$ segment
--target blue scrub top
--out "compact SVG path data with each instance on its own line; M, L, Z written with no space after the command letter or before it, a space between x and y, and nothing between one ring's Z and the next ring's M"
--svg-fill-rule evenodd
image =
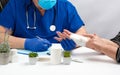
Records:
M32 1L33 0L9 0L8 4L6 6L2 12L0 14L0 25L1 25L10 29L12 29L13 33L12 35L17 37L28 38L33 38L37 36L41 37L42 38L48 39L49 41L53 43L57 42L54 38L56 35L57 37L56 31L58 31L62 32L64 30L62 29L67 29L72 32L76 32L80 27L84 25L84 24L77 12L75 8L71 3L66 0L58 0L55 6L52 8L48 10L46 10L44 16L41 15L39 11L34 5ZM28 22L30 27L33 27L34 25L34 10L36 14L36 21L35 26L38 27L34 30L35 29L27 29L27 22L26 13L28 10ZM55 31L51 31L50 28L51 25L55 25L56 26L56 30Z

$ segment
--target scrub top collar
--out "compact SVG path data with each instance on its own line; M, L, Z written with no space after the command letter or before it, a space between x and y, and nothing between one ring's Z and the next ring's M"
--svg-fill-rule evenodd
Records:
M26 3L26 6L31 4L32 2L33 4L32 0L26 0L25 5Z
M30 2L26 2L26 9L30 8L28 7L33 7L35 10L36 8L33 2L31 1L33 0L28 1ZM26 1L27 1L28 0L26 0Z

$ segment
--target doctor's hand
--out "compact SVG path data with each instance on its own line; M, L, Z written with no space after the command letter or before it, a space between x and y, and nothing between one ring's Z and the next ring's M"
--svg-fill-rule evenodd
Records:
M51 44L48 40L40 38L32 38L30 39L26 39L24 45L24 49L29 50L34 52L38 52L47 51L48 49L51 45Z
M64 50L69 51L70 51L76 48L76 46L75 42L71 39L64 39L60 42Z
M68 35L64 32L62 34L61 32L57 32L58 37L55 37L56 40L59 41L64 50L69 51L70 51L76 48L76 44L73 40L68 37L70 36L66 36Z

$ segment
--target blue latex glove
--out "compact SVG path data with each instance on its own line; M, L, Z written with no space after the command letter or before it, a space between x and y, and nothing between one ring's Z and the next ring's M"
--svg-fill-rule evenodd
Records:
M63 40L60 42L64 50L69 51L74 50L72 49L76 48L76 43L71 39L67 39Z
M26 39L25 42L24 47L27 51L28 50L35 52L38 52L47 51L48 49L51 45L51 44L48 40L40 38L34 38L30 39Z

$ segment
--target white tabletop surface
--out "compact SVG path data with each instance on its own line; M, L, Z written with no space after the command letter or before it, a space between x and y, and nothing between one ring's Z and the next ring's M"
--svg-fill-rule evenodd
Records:
M89 49L85 47L81 47L76 49L72 52L72 60L75 60L79 62L76 62L72 61L70 65L58 64L60 65L54 65L50 64L50 56L47 55L39 56L38 61L36 64L37 65L30 65L28 61L28 56L26 55L18 54L18 60L19 58L18 62L14 63L10 63L6 65L0 65L0 75L63 75L67 74L72 75L120 75L120 65L118 64L112 59L98 52L96 52L93 50Z

